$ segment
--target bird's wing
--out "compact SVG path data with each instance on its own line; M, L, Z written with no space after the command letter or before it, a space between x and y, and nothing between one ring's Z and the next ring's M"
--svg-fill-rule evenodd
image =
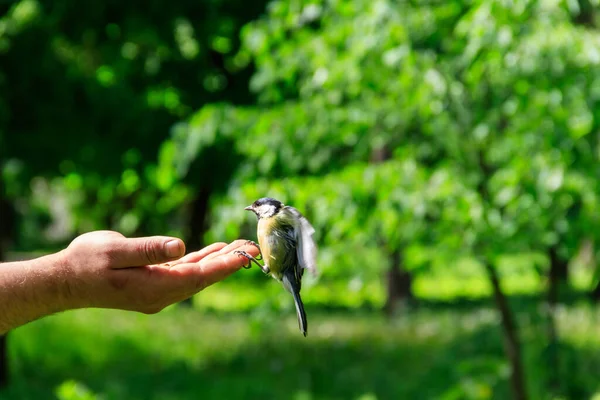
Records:
M299 226L297 228L297 252L298 262L301 268L310 270L313 275L317 273L316 261L317 247L313 237L315 230L306 218L296 209L290 206L284 207L289 210L294 216Z

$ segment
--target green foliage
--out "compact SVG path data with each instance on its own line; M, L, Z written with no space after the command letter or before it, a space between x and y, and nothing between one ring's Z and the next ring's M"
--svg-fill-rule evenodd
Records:
M158 25L133 15L134 6L124 7L115 21L90 21L63 32L55 24L75 17L63 9L43 7L34 1L16 3L4 17L11 28L4 36L10 61L4 71L23 83L43 74L62 77L46 84L62 95L53 99L57 105L72 101L71 93L80 90L89 104L63 131L66 141L53 141L48 111L42 109L30 119L37 124L29 128L17 118L5 125L5 132L33 132L46 140L31 140L33 133L5 136L12 160L3 164L12 197L29 192L24 177L41 174L60 175L52 184L54 192L69 197L68 209L76 210L70 225L82 231L109 226L129 234L160 231L182 235L187 231L188 207L202 189L210 192L212 222L206 240L232 239L249 231L239 207L269 192L302 209L316 223L325 253L342 241L388 253L399 250L418 255L408 262L408 269L462 254L476 257L541 252L559 242L567 256L574 256L582 238L596 237L596 141L594 137L598 40L594 31L573 22L578 11L557 2L528 1L517 7L503 1L481 2L406 3L357 1L271 2L266 15L240 28L245 19L236 7L224 14L219 2L202 15L209 23L190 22L194 11L184 2L164 14L160 8L148 7L163 18ZM209 91L233 73L248 78L249 64L257 67L249 85L257 97L257 104L239 105L251 98L245 88ZM37 56L47 70L17 68L30 53L20 50L37 40L41 50ZM29 88L7 87L16 100ZM130 104L126 118L112 119L125 104ZM165 132L178 118L186 121L173 126L170 137L151 132ZM72 72L64 77L53 72L64 65ZM221 54L222 66L209 55ZM191 108L206 103L195 115ZM219 22L210 18L220 12Z
M173 217L193 196L188 188L174 182L171 172L156 167L158 157L169 157L158 151L172 125L191 114L193 109L207 102L226 100L237 104L252 101L247 84L252 67L240 65L233 57L239 45L238 33L242 25L262 11L265 3L236 1L200 3L190 1L167 5L159 1L122 4L114 1L91 6L76 12L72 1L64 0L47 4L34 0L21 0L0 6L0 54L4 58L0 70L0 168L8 189L6 195L15 203L20 202L19 213L40 231L48 225L31 218L37 211L28 204L31 197L36 197L29 184L33 177L47 177L53 196L64 198L66 212L72 214L61 235L49 239L60 240L77 232L102 228L118 229L127 234L139 234L145 232L180 234L187 228L178 221L185 217L184 211ZM15 245L24 249L36 248L35 238L25 234ZM50 202L38 192L37 197Z
M559 2L528 1L517 7L502 1L481 2L403 3L384 1L271 2L266 16L243 27L241 50L235 57L254 61L257 68L250 85L258 97L258 104L249 108L219 103L204 107L171 139L184 156L175 168L179 171L221 140L228 140L241 165L227 178L231 183L225 195L213 200L213 223L207 239L233 238L246 232L242 207L258 197L269 194L303 210L315 224L325 253L343 241L366 248L374 246L385 252L423 250L414 262L421 265L461 255L492 258L534 252L546 253L548 247L559 244L566 257L574 257L583 238L596 238L597 215L596 150L595 81L600 74L596 52L600 52L596 32L575 24L572 11Z
M482 1L302 0L261 2L131 2L123 5L109 0L79 10L66 0L46 4L35 0L23 0L0 6L0 108L0 166L6 195L21 215L17 248L40 248L84 230L111 228L128 235L169 234L212 242L255 236L255 219L242 208L261 196L273 196L301 210L315 226L319 250L320 284L306 277L306 303L315 309L380 307L385 300L382 278L397 254L414 279L414 291L420 299L488 296L491 290L481 261L494 263L508 294L538 294L544 290L549 248L557 248L561 259L574 260L585 240L598 243L600 48L597 1L499 0ZM254 269L237 274L229 284L195 301L203 311L241 311L252 314L246 319L232 317L238 349L224 355L193 341L201 328L191 323L179 332L162 332L148 345L137 331L125 340L141 350L124 364L146 363L148 355L187 337L179 353L160 356L155 370L128 377L127 385L107 364L124 350L107 338L103 343L114 350L106 359L90 350L70 356L89 359L95 374L104 374L117 383L106 386L82 373L56 390L65 398L87 393L78 382L108 396L146 397L142 380L165 373L170 380L156 392L165 396L181 384L183 396L205 389L212 398L237 389L237 394L301 398L384 398L436 396L444 399L507 397L506 366L501 359L495 321L471 337L438 314L411 314L405 322L336 319L328 328L348 341L338 341L322 332L306 347L287 335L270 345L264 331L273 312L293 312L288 296ZM573 333L563 327L587 325L559 311L563 379L569 382L560 391L574 398L590 397L599 389L575 362L582 356ZM547 370L535 370L546 345L538 320L523 332L531 394L541 394ZM193 381L209 362L223 378L208 389L205 381ZM330 376L318 362L325 352L349 378ZM576 276L578 285L589 290L591 271ZM232 327L211 318L215 337ZM406 384L395 388L396 371L402 371ZM298 373L272 381L286 367ZM470 316L455 312L465 326L474 323ZM64 379L54 379L42 391L57 387ZM231 365L249 376L229 375ZM440 334L428 342L428 328ZM255 383L269 381L274 386L264 389ZM286 349L300 347L288 360ZM598 366L593 354L586 368ZM300 372L301 358L311 372ZM594 311L584 310L582 315L594 319ZM174 323L173 313L160 317ZM365 368L352 364L359 357Z

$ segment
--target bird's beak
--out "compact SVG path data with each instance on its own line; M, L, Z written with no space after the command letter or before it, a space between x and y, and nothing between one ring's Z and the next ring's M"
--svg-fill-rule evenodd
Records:
M253 207L251 205L246 207L245 206L244 210L251 211L253 211Z

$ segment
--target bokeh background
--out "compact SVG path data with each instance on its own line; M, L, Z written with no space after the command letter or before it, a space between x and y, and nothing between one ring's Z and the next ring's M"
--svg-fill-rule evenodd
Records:
M109 228L130 236L163 234L183 237L190 252L214 241L255 238L256 219L242 208L261 196L275 197L300 209L317 228L319 278L306 277L303 289L310 327L307 339L298 330L291 296L256 268L245 270L190 299L152 316L109 310L79 310L45 318L11 331L0 343L1 399L445 399L600 399L600 274L596 264L600 219L600 9L598 0L425 0L127 1L0 1L0 217L1 260L24 259L64 248L79 233Z

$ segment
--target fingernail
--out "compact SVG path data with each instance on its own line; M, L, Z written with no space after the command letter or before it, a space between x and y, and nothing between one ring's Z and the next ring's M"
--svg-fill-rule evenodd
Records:
M181 241L177 240L170 240L172 241L168 241L165 245L165 252L168 258L169 257L174 257L183 256L183 247Z

